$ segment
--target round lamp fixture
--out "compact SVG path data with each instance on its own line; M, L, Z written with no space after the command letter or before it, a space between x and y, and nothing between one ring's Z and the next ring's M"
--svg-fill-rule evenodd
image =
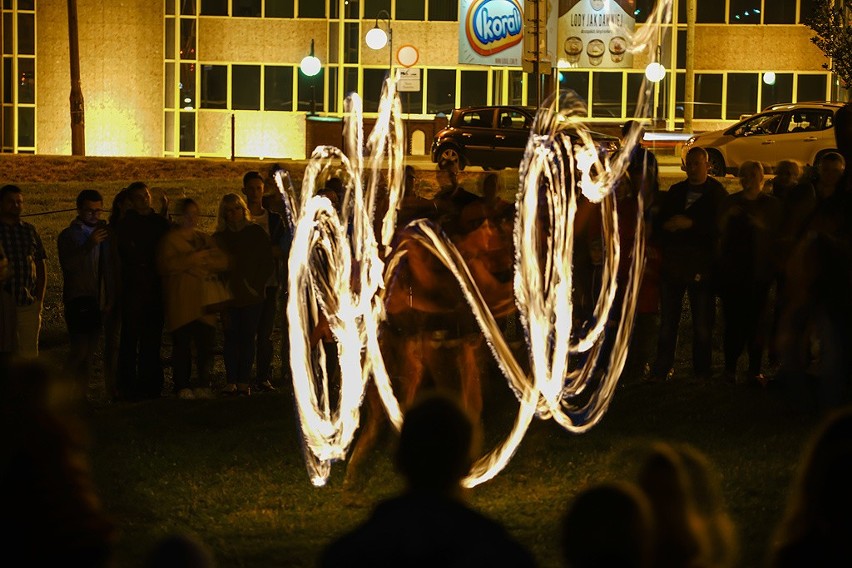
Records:
M381 29L377 25L366 34L365 39L368 47L375 50L382 49L387 43L388 37L385 31Z
M302 59L300 65L300 69L305 76L312 77L316 75L320 72L322 66L320 60L316 57L312 55L308 55Z
M666 71L665 67L658 62L653 62L648 64L645 71L645 75L648 80L652 82L656 83L660 81L665 77Z
M767 85L774 85L776 82L776 75L775 73L770 71L763 74L763 82Z

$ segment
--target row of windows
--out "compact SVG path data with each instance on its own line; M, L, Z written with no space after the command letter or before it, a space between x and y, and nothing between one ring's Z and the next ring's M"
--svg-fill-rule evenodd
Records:
M696 23L763 24L786 24L805 23L813 13L817 0L696 0ZM637 19L645 20L655 4L655 0L636 0L636 11ZM678 23L687 23L686 4L688 0L678 0Z
M0 129L3 152L31 152L35 146L35 85L36 71L35 48L35 0L2 0L2 64L0 68L0 80L2 95L2 108Z
M339 73L343 73L342 93L357 91L362 95L365 113L377 112L382 82L387 72L386 68L329 67L313 78L306 77L294 66L232 64L228 65L201 64L196 84L195 64L183 63L181 67L180 102L177 107L185 110L202 109L339 112L342 98L337 94ZM829 75L825 73L777 73L771 78L755 72L700 72L695 75L694 114L695 119L735 120L773 104L826 99ZM533 86L521 71L434 69L422 69L423 84L420 91L400 94L404 114L422 115L448 114L455 107L488 104L532 104L534 100ZM620 119L636 115L640 89L647 88L642 71L563 71L559 73L560 88L573 90L589 103L589 118ZM675 118L682 118L686 75L679 71L675 76ZM660 84L659 114L666 110L671 77L670 73ZM166 108L175 108L173 99L167 91ZM328 73L328 89L326 97L324 73ZM168 63L167 76L175 71Z
M458 0L344 0L329 0L327 8L325 0L181 0L177 7L175 0L166 0L166 15L174 15L178 7L181 15L223 16L261 18L324 18L337 19L341 17L347 19L376 18L382 10L391 15L393 19L419 21L456 21L458 17Z
M806 101L826 101L829 75L825 73L812 74L796 73L777 73L767 78L762 73L722 72L700 72L695 74L694 107L694 118L709 120L738 120L743 115L752 114L773 104ZM591 102L589 110L591 118L624 118L635 116L639 91L643 88L642 73L632 72L562 71L560 75L560 88L574 90L583 98ZM679 72L675 75L674 118L684 118L685 73ZM658 116L665 116L671 77L669 73L660 83Z
M328 5L322 0L180 0L179 7L181 15L284 18L324 18L367 19L376 18L383 9L396 20L424 21L456 21L458 17L458 0L343 0L329 0ZM805 22L814 11L816 0L696 0L696 23L765 24L792 24ZM646 20L656 4L656 0L628 0L628 6L638 21ZM686 23L686 0L678 0L678 23ZM172 15L176 13L175 0L166 0L166 13ZM20 0L19 4L33 4L32 0L25 2Z

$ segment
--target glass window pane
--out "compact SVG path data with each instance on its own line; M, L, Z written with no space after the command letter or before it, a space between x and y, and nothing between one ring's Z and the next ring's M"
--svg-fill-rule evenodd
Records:
M34 4L35 6L34 0L18 0L18 6L17 6L19 10L30 10L30 11L34 10Z
M647 108L649 112L653 107L654 84L649 81L645 81L645 77L644 73L628 73L627 78L626 113L627 117L633 117L637 116L637 111L641 112L643 108ZM640 101L644 101L643 106L640 106Z
M164 151L170 153L175 152L174 143L174 112L167 111L165 112L164 129Z
M564 70L560 72L560 90L570 89L576 92L579 97L584 103L588 100L589 92L589 73L586 71L566 71Z
M18 53L22 54L35 55L35 15L31 13L27 14L18 14Z
M35 147L35 108L31 107L23 107L18 109L18 146L25 147Z
M423 114L423 91L421 87L421 90L414 92L409 92L399 93L402 106L403 113L416 114Z
M331 64L339 64L339 29L340 23L337 21L329 21L328 28L328 62Z
M592 117L621 118L622 82L622 72L594 72L592 78Z
M271 18L293 18L295 14L294 11L294 0L266 0L265 5L265 16Z
M508 71L509 80L507 98L507 104L514 105L519 105L523 104L523 87L524 73L521 71Z
M683 118L684 114L685 84L685 73L677 73L676 77L675 94L675 118Z
M13 58L3 58L3 103L11 104L14 103L12 86L14 82L13 77Z
M637 23L645 22L653 10L656 4L656 0L636 0L634 12L633 14Z
M344 98L353 92L358 92L358 69L353 67L348 67L344 69Z
M184 60L189 60L196 59L196 19L184 19L186 18L180 20L180 29L181 33L180 44L180 57Z
M328 101L327 108L328 112L338 112L339 108L341 111L340 102L341 97L339 92L338 85L339 68L335 66L328 67L329 78L328 87Z
M730 0L729 22L732 24L760 24L760 0Z
M164 93L164 108L175 108L175 64L168 62L165 65L165 75L164 80L165 84Z
M261 0L232 0L232 16L237 17L261 17Z
M18 58L18 102L26 104L35 104L35 59L31 58Z
M179 122L180 136L179 151L183 153L195 153L195 112L181 112Z
M696 15L696 23L725 23L725 2L722 0L696 0L697 4ZM686 12L684 7L683 15L684 13L684 23L686 20Z
M686 65L686 42L687 38L685 29L680 29L677 33L677 42L676 65L678 69L685 69Z
M325 2L314 0L299 0L299 7L298 16L304 18L325 18Z
M677 19L678 23L686 23L687 19L686 12L686 0L678 0L678 17Z
M228 70L226 65L201 65L200 90L200 108L213 109L223 109L227 108L228 77Z
M302 73L298 73L298 104L297 111L312 112L315 108L315 112L323 112L324 104L324 94L323 90L324 80L324 69L314 77L307 77Z
M400 20L410 20L421 21L425 20L425 0L396 0L396 10L395 19Z
M721 119L722 89L723 78L721 74L696 73L695 78L694 101L694 118L699 119Z
M800 8L799 23L804 23L808 21L812 16L814 12L816 5L816 0L800 0Z
M181 15L194 16L197 14L196 9L196 0L179 0L179 9Z
M3 13L3 54L14 54L13 43L13 13Z
M775 80L772 85L766 84L764 79L762 86L760 109L762 109L774 104L793 102L793 73L781 73L775 75Z
M360 2L357 0L346 0L344 3L344 19L360 19Z
M14 136L15 120L14 107L3 107L3 147L11 149L14 147Z
M458 0L429 0L428 7L429 11L429 15L428 19L431 21L456 21L458 17Z
M455 106L455 70L434 69L426 70L427 88L427 114L434 114L443 113L448 116Z
M726 119L733 120L739 120L742 115L755 113L757 111L758 101L757 97L759 74L753 73L729 73L727 85L727 102Z
M797 102L814 101L826 101L827 75L823 74L813 75L799 74L797 82Z
M379 101L384 80L387 74L387 69L363 69L363 108L364 112L378 112Z
M228 0L202 0L201 5L201 15L216 16L228 16Z
M293 67L289 66L266 66L264 70L265 71L264 92L264 106L265 110L276 111L293 111Z
M344 63L359 63L359 50L361 39L359 31L361 26L357 23L346 23L344 26Z
M461 71L461 106L487 105L487 93L488 71Z
M165 22L165 59L172 60L175 58L175 18L167 18Z
M260 67L256 65L232 65L232 83L231 87L232 109L237 110L260 110Z
M765 24L794 24L796 17L796 0L766 0L764 4L763 20Z
M391 0L364 0L364 19L372 19L376 18L381 10L385 10L389 16L382 16L385 17L389 17L391 10Z
M182 63L180 67L179 104L179 108L195 107L195 82L196 68L194 63Z
M165 13L168 15L174 15L175 13L175 0L166 0L165 7Z

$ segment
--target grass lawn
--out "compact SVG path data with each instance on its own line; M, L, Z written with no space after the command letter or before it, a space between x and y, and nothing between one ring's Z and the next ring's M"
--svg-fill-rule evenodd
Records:
M93 404L90 420L93 437L92 461L99 490L120 531L117 566L140 566L145 553L159 537L174 531L193 531L211 546L221 567L312 566L325 543L362 520L370 513L370 504L400 489L390 461L391 436L375 452L368 483L356 500L340 490L345 464L336 464L328 487L312 488L305 469L291 397L284 391L247 398L184 401L173 398L129 404ZM688 371L669 384L642 384L638 376L625 376L603 421L586 435L570 435L552 422L535 421L513 461L500 476L467 494L472 505L505 524L511 533L532 550L541 566L559 566L558 519L570 498L587 483L625 476L635 464L635 450L651 441L661 439L691 443L710 457L721 475L724 494L738 528L744 567L759 566L780 515L799 454L818 418L776 390L719 384L701 385L687 381ZM269 162L198 160L169 160L0 156L0 179L23 186L26 213L73 209L77 191L90 187L101 190L108 204L117 190L136 178L148 181L155 193L165 192L172 201L187 195L198 199L203 213L213 214L221 194L240 189L242 174L249 169L268 170ZM61 285L55 251L55 238L75 215L67 211L27 218L39 229L49 254L49 285L42 345L44 359L60 366L68 349L61 309ZM503 379L490 366L485 384L485 423L487 439L494 441L505 435L516 408ZM678 366L688 370L690 357L688 326L678 352ZM463 184L476 188L482 173L464 172ZM301 178L301 164L286 164L297 180ZM511 173L503 172L507 195L511 198ZM216 380L223 381L221 357L217 356ZM426 195L433 187L428 179L420 189ZM93 385L92 398L98 400L100 385ZM720 365L717 336L716 367Z

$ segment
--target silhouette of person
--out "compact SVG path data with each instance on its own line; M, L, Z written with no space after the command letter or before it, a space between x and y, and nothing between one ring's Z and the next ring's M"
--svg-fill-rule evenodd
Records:
M829 415L811 439L804 453L800 468L788 498L787 511L777 530L775 541L772 546L770 566L774 568L847 566L852 565L852 517L848 514L852 506L852 485L848 482L852 475L852 407L847 406Z
M182 533L169 534L157 542L149 552L145 564L145 568L214 568L216 564L212 553L207 545L195 536Z
M563 516L561 526L561 540L564 565L569 568L651 568L654 534L651 507L647 498L635 485L625 482L611 482L590 487L582 491L576 496Z
M46 366L34 360L21 360L0 371L0 430L4 438L0 458L0 505L4 528L0 533L0 544L8 561L10 555L19 559L23 566L67 566L94 567L109 566L114 542L114 525L103 509L93 481L89 463L86 426L79 418L79 400L73 380L55 376Z
M348 566L469 567L522 567L535 565L531 555L508 534L502 526L470 508L463 502L461 481L471 465L474 434L474 425L458 404L445 396L435 394L424 397L414 404L406 414L400 436L396 457L397 468L405 479L407 487L403 494L379 504L365 523L331 543L323 553L319 564L324 567Z

